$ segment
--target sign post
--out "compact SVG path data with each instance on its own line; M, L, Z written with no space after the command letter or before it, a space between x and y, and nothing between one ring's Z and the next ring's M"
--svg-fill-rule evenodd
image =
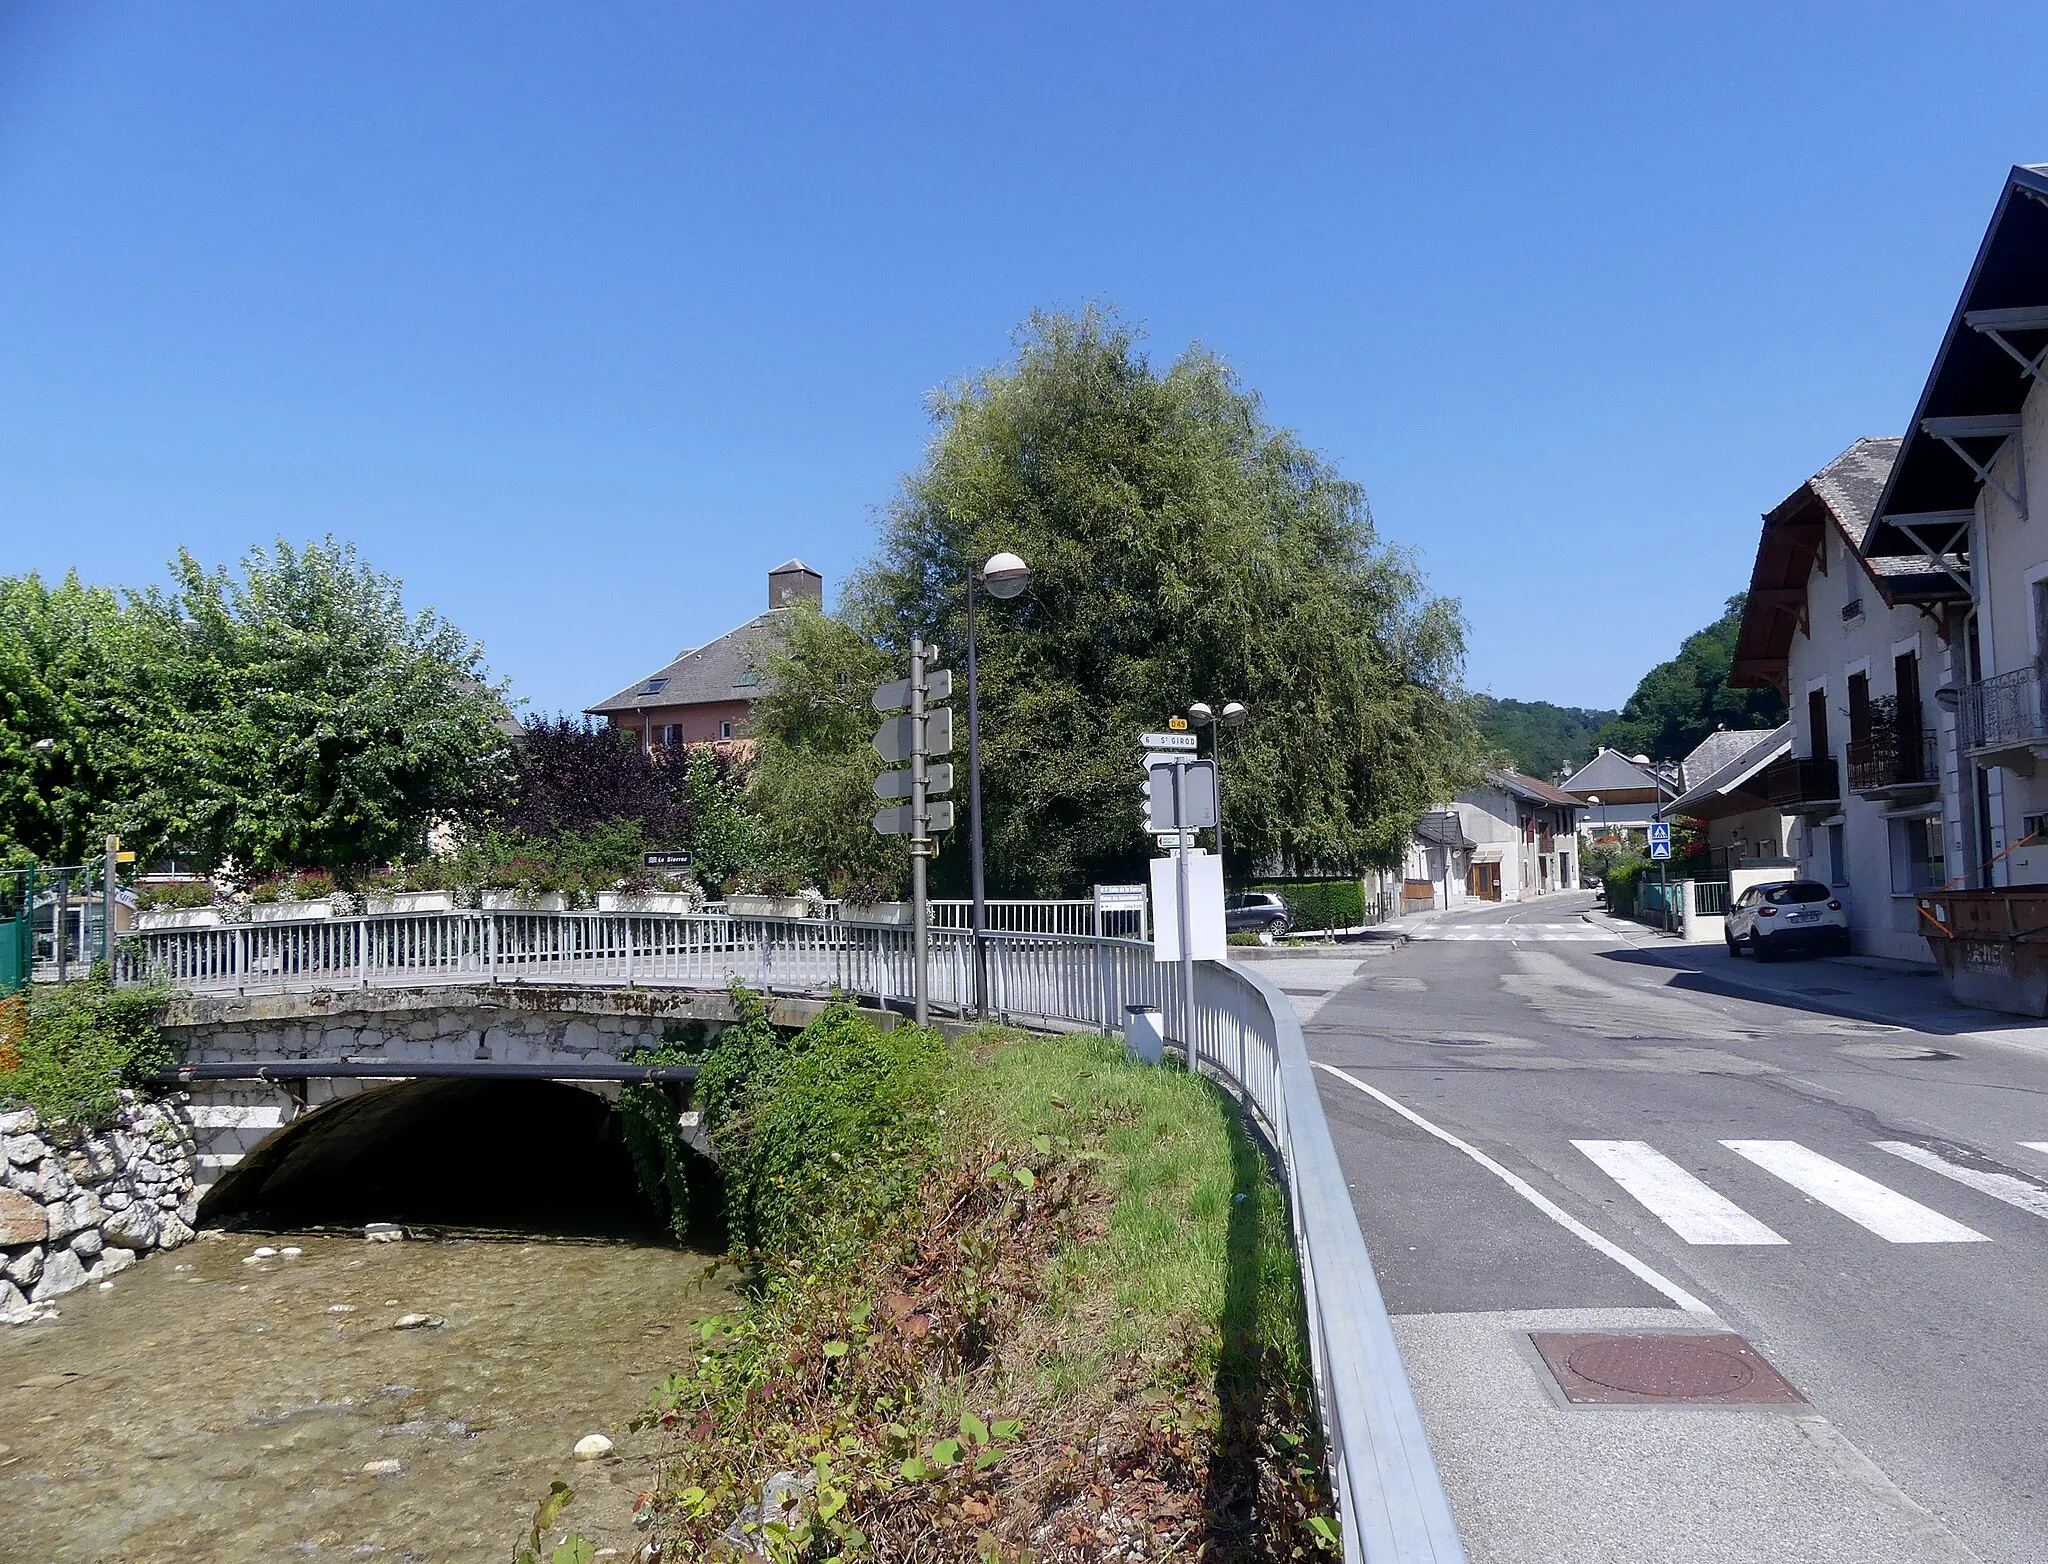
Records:
M878 834L910 837L913 916L914 1008L917 1025L928 1025L930 1004L929 957L928 860L937 854L934 833L952 828L954 811L951 801L932 801L930 794L951 790L952 765L930 765L930 757L952 752L952 709L928 709L928 702L946 699L951 693L951 672L926 669L927 649L920 638L912 638L909 677L879 686L871 700L877 712L909 711L883 720L872 743L884 761L908 762L907 769L883 773L872 785L877 799L907 799L908 803L878 810L871 821Z
M1214 763L1192 759L1195 735L1172 732L1142 734L1139 741L1147 747L1147 830L1157 835L1173 833L1174 889L1182 1041L1193 1053L1189 1030L1194 1013L1193 952L1194 925L1191 904L1190 856L1195 829L1214 824L1216 811Z

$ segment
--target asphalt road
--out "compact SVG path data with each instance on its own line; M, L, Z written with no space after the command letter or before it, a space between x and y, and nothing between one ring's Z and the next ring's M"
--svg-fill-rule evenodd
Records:
M2048 1057L2021 1046L1914 1032L1672 985L1681 975L1634 955L1627 941L1580 917L1590 897L1561 897L1453 917L1395 952L1350 965L1280 961L1269 974L1297 997L1312 1058L1355 1079L1320 1070L1323 1099L1389 1307L1397 1316L1510 1316L1516 1311L1671 1309L1693 1299L1748 1338L1895 1487L1985 1561L2048 1560ZM1966 1557L1946 1542L1898 1557ZM1474 1556L1534 1556L1484 1544ZM1854 1557L1821 1544L1801 1557ZM1557 1208L1541 1210L1505 1174ZM1633 1558L1624 1540L1601 1557Z

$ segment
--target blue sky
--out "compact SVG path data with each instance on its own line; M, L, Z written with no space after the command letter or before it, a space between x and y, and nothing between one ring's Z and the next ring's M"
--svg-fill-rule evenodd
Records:
M1466 607L1472 686L1502 695L1612 706L1747 579L1757 516L1854 438L1901 429L2010 162L2048 159L2048 117L2023 72L2048 46L2048 7L1252 7L1203 4L869 7L376 3L125 4L0 0L0 567L142 585L180 543L212 563L272 537L342 536L462 625L537 709L578 708L756 610L769 566L799 554L836 581L871 548L873 512L922 452L927 389L1006 355L1009 330L1034 307L1108 301L1145 326L1160 360L1198 338L1227 357L1270 410L1366 486L1381 528Z

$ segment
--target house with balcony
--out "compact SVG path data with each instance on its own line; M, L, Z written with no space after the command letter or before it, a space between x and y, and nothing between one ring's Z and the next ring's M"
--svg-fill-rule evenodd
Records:
M1449 810L1467 842L1463 893L1472 900L1518 902L1578 886L1576 822L1583 805L1574 796L1554 786L1510 769L1490 775L1486 785L1457 795Z
M1949 658L1942 598L1954 584L1922 559L1869 557L1863 550L1903 442L1894 437L1857 440L1764 516L1729 681L1734 687L1774 687L1791 712L1778 753L1752 776L1700 789L1719 798L1681 800L1678 810L1704 816L1751 797L1783 819L1779 851L1806 876L1833 885L1850 911L1854 948L1862 953L1925 961L1914 896L1946 878L1949 861L1935 695Z
M768 573L768 610L697 648L686 648L664 665L585 711L602 718L613 728L633 734L644 751L698 743L745 742L753 703L765 693L762 670L766 653L789 606L799 600L822 605L822 575L795 558Z
M1718 731L1694 749L1679 766L1683 791L1666 806L1666 816L1692 818L1706 826L1708 851L1718 877L1728 877L1746 867L1786 862L1784 855L1797 827L1797 818L1772 800L1772 780L1784 775L1779 765L1792 754L1792 727L1789 723L1771 730Z

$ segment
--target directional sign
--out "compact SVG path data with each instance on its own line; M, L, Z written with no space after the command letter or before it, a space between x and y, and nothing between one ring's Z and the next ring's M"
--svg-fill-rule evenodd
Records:
M1663 843L1668 846L1672 838L1672 827L1670 822L1662 821L1652 821L1648 827L1648 839L1651 844Z
M1660 840L1653 838L1650 843L1649 857L1654 861L1669 860L1672 856L1671 844L1668 839Z
M1093 889L1093 898L1097 910L1103 912L1144 911L1147 905L1147 887L1142 884L1127 885L1096 885Z
M1139 743L1148 750L1175 751L1195 751L1198 741L1197 736L1191 733L1165 732L1167 733L1147 732L1139 735Z
M911 797L912 773L907 770L884 772L874 780L873 793L879 799L905 799ZM954 767L944 762L927 766L927 794L934 795L950 792L954 784Z
M1212 761L1191 761L1182 766L1156 765L1148 769L1147 829L1154 832L1214 827L1217 817L1216 767ZM1176 813L1175 769L1185 771L1179 797L1180 811Z
M879 834L887 836L908 836L915 833L911 806L907 804L879 809L872 818L873 829ZM954 804L949 801L933 801L927 805L927 830L932 833L952 830L954 822Z
M690 867L693 861L692 855L689 851L679 850L665 850L643 852L643 866L649 868Z
M898 764L909 762L916 750L916 720L906 713L887 718L881 723L873 741L874 749L884 760ZM924 719L924 753L930 757L951 753L953 745L952 711L949 707L927 713Z
M906 678L879 686L872 697L873 708L878 712L905 711L911 704L911 681ZM948 699L952 691L952 677L951 670L928 670L925 676L927 702L935 703Z

